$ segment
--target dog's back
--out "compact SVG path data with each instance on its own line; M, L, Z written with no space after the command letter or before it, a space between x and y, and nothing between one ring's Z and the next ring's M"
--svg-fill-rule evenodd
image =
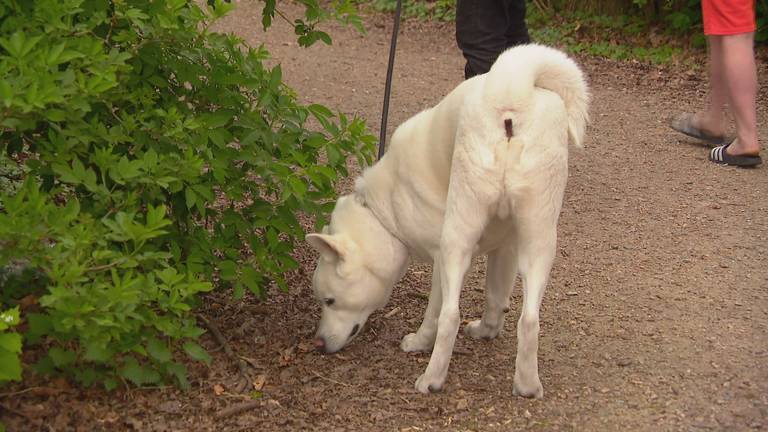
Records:
M582 73L572 60L558 50L538 45L527 45L510 49L501 55L489 73L475 77L460 84L437 105L416 115L398 127L391 140L391 145L382 161L365 173L357 188L371 202L380 202L389 225L409 241L412 251L425 258L438 248L450 178L456 157L464 159L459 169L471 171L473 193L488 195L498 209L497 216L504 219L529 196L547 194L554 203L558 212L567 174L567 142L581 146L587 119L588 92ZM512 136L508 138L507 121L511 122Z

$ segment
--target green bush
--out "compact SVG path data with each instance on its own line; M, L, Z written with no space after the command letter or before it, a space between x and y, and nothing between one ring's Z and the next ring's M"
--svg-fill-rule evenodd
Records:
M125 381L141 386L173 379L184 388L188 385L182 355L208 362L210 357L194 340L201 333L192 314L202 294L216 285L241 297L247 289L261 297L272 284L286 289L283 273L298 267L291 255L294 242L305 234L296 214L322 217L332 206L335 183L347 173L346 161L349 154L362 163L370 163L374 141L362 121L335 114L321 105L298 105L295 94L282 83L281 67L266 68L267 50L250 48L235 36L211 31L209 26L233 7L218 0L207 9L192 0L0 0L0 175L5 176L0 204L0 259L0 305L13 305L26 295L37 299L39 305L23 313L28 325L25 339L48 349L34 367L40 372L65 372L85 385L100 382L110 389ZM359 27L360 21L346 0L323 10L315 0L303 0L307 13L294 23L301 46L331 39L315 27L324 19L335 18ZM264 1L264 28L276 14L276 0Z

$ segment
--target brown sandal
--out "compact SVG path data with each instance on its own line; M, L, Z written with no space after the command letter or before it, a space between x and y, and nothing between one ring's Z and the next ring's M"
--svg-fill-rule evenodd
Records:
M700 140L710 147L714 147L730 143L729 140L726 136L713 135L693 125L693 121L694 115L689 113L683 113L671 120L670 127L676 131Z

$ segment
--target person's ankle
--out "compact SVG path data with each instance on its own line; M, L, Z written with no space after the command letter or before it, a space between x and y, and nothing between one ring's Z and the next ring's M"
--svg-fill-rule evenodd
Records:
M721 119L714 118L706 113L699 112L699 113L694 114L692 121L694 126L703 131L711 135L718 136L724 136L725 132L725 122Z
M728 146L727 153L733 155L758 155L760 151L760 147L756 139L754 140L750 140L737 138Z

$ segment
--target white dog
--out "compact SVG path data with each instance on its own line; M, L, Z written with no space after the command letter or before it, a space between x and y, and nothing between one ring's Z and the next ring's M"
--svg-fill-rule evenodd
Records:
M465 81L437 105L414 116L399 127L385 156L358 179L354 193L339 198L329 224L320 234L309 234L306 239L321 254L313 279L314 292L323 305L315 346L327 354L338 351L354 338L372 312L386 305L394 285L404 274L411 258L433 263L432 287L423 322L417 331L404 337L401 346L407 352L433 350L427 369L414 384L419 392L439 391L443 387L460 321L459 294L473 255L487 254L486 305L482 318L467 325L464 332L474 338L496 338L502 326L518 271L523 281L523 305L517 329L518 343L513 393L528 397L541 397L544 393L538 374L537 359L540 305L556 251L557 224L567 178L568 142L581 147L588 118L588 92L584 77L575 63L560 51L536 44L511 48L502 54L488 73Z

